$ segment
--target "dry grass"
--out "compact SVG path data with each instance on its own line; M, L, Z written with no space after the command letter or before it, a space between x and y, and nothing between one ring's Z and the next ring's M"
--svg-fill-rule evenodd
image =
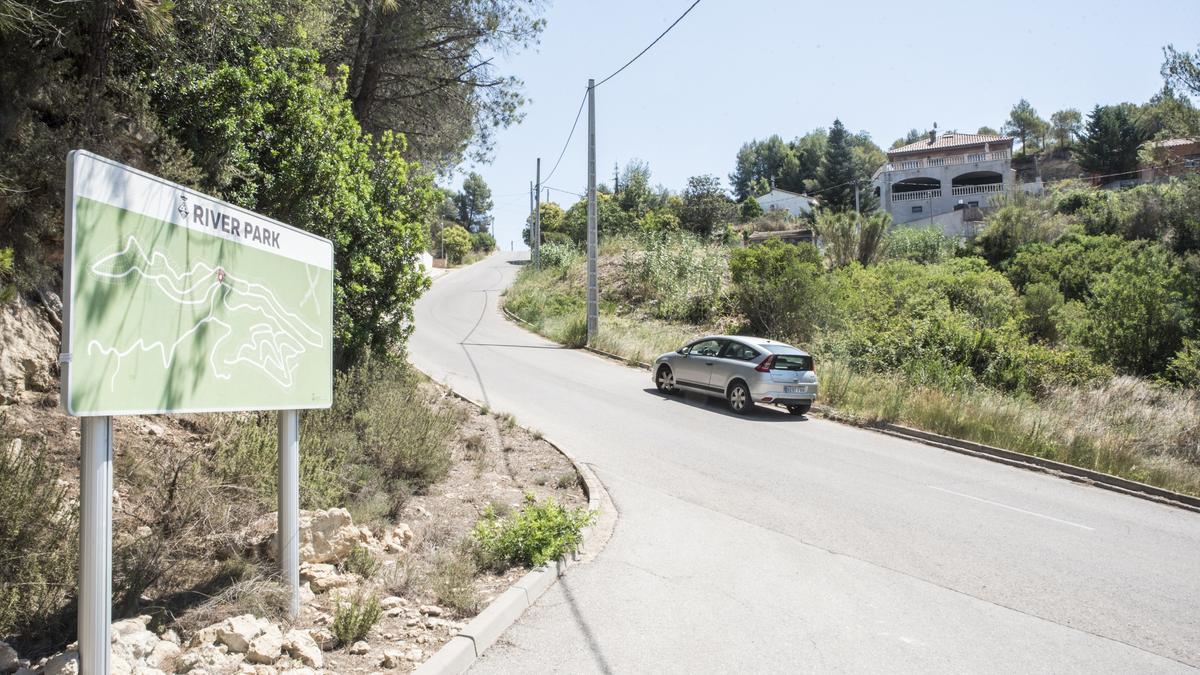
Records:
M899 375L855 373L840 363L818 364L822 383L821 404L868 419L901 423L938 433L1021 452L1135 480L1189 494L1200 495L1200 403L1194 394L1161 387L1133 377L1119 377L1084 387L1060 387L1039 400L1017 398L980 387L959 392L912 385Z

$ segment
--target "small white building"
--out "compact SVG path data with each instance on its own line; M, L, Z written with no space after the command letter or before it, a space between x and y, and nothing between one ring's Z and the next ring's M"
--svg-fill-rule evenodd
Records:
M770 192L755 198L764 213L779 210L786 210L791 216L796 217L811 213L817 202L815 198L805 195L784 190L774 187Z

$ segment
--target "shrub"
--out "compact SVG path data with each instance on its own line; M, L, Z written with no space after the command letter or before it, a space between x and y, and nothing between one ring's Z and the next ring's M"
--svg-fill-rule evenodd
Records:
M893 259L901 259L926 264L939 263L954 255L958 247L957 239L945 236L938 228L922 228L907 227L894 230L888 237L886 248L886 257Z
M473 251L490 252L496 248L496 240L490 233L481 231L471 235L471 247Z
M440 605L450 608L461 616L471 615L479 611L480 599L474 582L478 569L472 557L460 551L440 553L436 559L430 579L431 590Z
M64 615L76 587L77 533L76 506L58 482L59 472L48 463L42 450L28 439L17 440L5 433L0 433L0 636L15 635L55 642L65 637L75 619Z
M1146 375L1161 372L1181 345L1186 308L1180 290L1183 284L1176 266L1167 251L1157 245L1145 249L1118 264L1112 272L1099 278L1094 285L1092 297L1088 302L1089 330L1082 336L1084 344L1092 350L1098 360L1108 363L1121 372Z
M569 511L550 498L538 502L532 493L525 493L525 505L517 514L501 519L492 508L486 509L482 518L476 525L474 531L480 562L484 567L500 571L516 565L537 566L576 550L581 540L581 530L592 521L593 515L583 507Z
M458 225L453 225L442 229L441 237L446 257L451 264L460 264L471 249L472 245L471 236L466 229Z
M1065 218L1050 211L1047 203L1019 192L1010 197L998 199L996 208L986 217L983 229L973 244L979 254L992 264L997 266L1014 255L1021 246L1035 242L1052 242L1066 231L1067 225Z
M732 298L736 308L746 319L751 329L767 336L807 340L824 324L830 311L829 285L823 271L820 254L814 246L807 244L795 245L772 239L760 245L734 250L729 263L733 284Z
M380 563L364 546L356 545L351 551L342 564L344 570L349 573L356 574L365 579L373 577L380 567Z
M623 254L621 263L626 285L625 292L630 299L643 305L657 318L701 323L715 314L727 265L727 256L721 246L705 243L690 234L666 231L644 233L639 241L640 253L629 249Z
M542 245L540 253L541 257L541 263L544 268L551 268L565 271L576 264L582 259L582 255L576 247L569 243L546 243Z
M339 644L347 646L365 638L378 621L381 615L381 610L378 599L373 595L360 591L352 595L345 603L340 597L336 602L333 621L331 629Z

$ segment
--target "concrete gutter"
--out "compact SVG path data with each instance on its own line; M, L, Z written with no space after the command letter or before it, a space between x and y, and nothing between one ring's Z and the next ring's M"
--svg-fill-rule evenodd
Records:
M560 446L544 437L540 440L545 441L571 462L583 482L589 509L595 518L592 524L582 529L582 543L575 552L533 569L495 599L454 637L413 672L423 675L458 675L467 671L475 662L547 590L573 565L592 560L607 543L615 527L617 512L609 495L591 468L578 460ZM455 396L483 410L480 403L450 389Z
M1112 475L1027 454L942 435L888 422L870 421L839 413L835 410L822 406L813 406L812 411L829 420L876 431L908 440L1017 467L1041 472L1104 489L1200 513L1200 498ZM649 370L651 365L585 346L585 350L625 364ZM505 315L526 325L531 325L504 309Z

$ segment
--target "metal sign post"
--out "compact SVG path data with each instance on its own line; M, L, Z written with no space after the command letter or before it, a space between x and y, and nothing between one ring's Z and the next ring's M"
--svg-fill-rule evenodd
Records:
M85 675L109 672L110 637L109 632L112 602L111 581L112 501L112 418L107 416L81 418L80 521L80 557L78 605L77 613L80 666Z
M298 548L299 526L299 410L280 410L278 414L278 549L277 553L283 582L291 591L289 617L294 618L299 617L299 563Z
M329 240L93 154L76 149L67 158L61 382L62 405L70 415L81 417L80 514L80 554L78 618L80 669L84 675L107 674L110 664L110 631L112 596L112 415L279 410L278 558L284 582L291 591L290 616L299 615L299 409L328 408L332 403L334 250Z

